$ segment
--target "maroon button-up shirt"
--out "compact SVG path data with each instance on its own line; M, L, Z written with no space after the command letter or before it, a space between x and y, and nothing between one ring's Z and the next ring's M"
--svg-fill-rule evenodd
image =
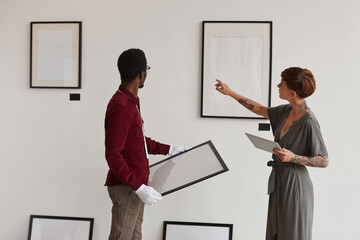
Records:
M105 119L105 156L110 169L108 173L105 185L110 186L126 184L135 190L143 184L148 184L149 168L149 163L146 157L143 131L142 128L143 123L140 113L140 107L139 98L135 96L121 85L118 90L114 95L108 104ZM147 149L149 154L168 154L170 146L157 142L146 137L146 141Z

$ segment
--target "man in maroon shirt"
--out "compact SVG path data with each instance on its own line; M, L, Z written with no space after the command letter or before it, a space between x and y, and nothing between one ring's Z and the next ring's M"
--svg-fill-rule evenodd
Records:
M137 240L142 238L141 227L143 218L144 204L151 205L162 199L161 194L148 185L149 168L148 154L153 154L174 155L185 150L184 146L172 146L160 143L144 136L143 131L143 121L140 111L140 104L138 96L138 89L143 87L149 69L144 52L139 49L130 49L123 52L118 59L118 67L121 77L121 85L108 104L105 119L105 154L109 169L105 185L107 186L110 197L113 203L112 212L112 222L109 240Z

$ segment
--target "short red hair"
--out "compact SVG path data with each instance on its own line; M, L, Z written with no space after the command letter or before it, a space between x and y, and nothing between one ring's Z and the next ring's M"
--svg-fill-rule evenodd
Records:
M286 83L286 84L288 88L296 92L297 95L302 98L305 98L311 95L315 92L316 86L316 82L314 77L311 71L307 69L305 69L298 67L291 67L286 69L281 73L282 80Z

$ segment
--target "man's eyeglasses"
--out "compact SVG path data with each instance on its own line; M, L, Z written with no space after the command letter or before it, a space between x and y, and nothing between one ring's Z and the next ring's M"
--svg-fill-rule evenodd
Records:
M146 67L146 72L148 73L150 71L151 67L149 66Z

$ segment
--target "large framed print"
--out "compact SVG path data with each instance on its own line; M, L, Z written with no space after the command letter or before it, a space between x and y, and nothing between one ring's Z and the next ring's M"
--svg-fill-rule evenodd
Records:
M28 236L28 240L78 240L92 240L94 218L67 217L59 216L32 215L30 214L30 219Z
M31 22L30 51L30 88L81 88L81 40L82 22Z
M213 223L186 222L168 221L164 221L163 230L163 240L223 240L232 240L233 232L233 224Z
M211 141L207 141L192 148L186 151L158 162L154 164L150 165L149 186L153 187L157 191L164 196L184 188L200 182L225 172L228 171L228 168L213 144Z
M238 103L231 98L220 93L215 89L216 79L218 79L225 83L234 91L245 97L260 103L265 106L270 106L271 96L271 76L272 54L272 21L203 21L202 44L202 75L201 110L201 117L219 117L232 118L263 119Z

